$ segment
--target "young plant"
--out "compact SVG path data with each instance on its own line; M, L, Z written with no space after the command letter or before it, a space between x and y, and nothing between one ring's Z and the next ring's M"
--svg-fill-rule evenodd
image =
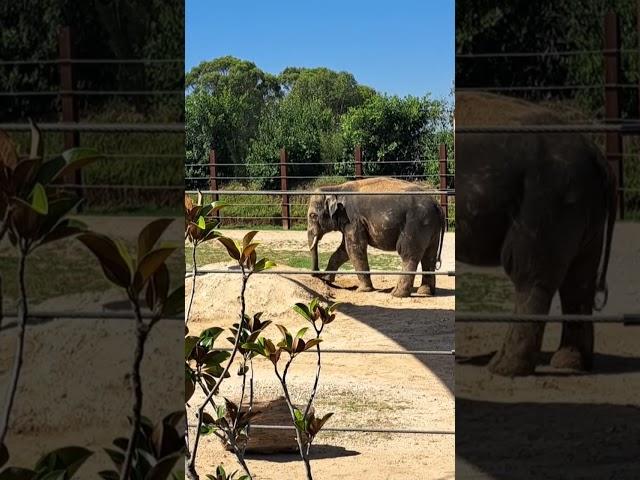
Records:
M44 455L37 461L33 469L17 467L7 467L0 471L0 478L3 480L50 480L48 479L70 480L74 476L76 472L86 461L94 453L82 447L64 447L55 450ZM2 452L2 447L0 447L0 468L5 464L8 459L8 452Z
M275 263L265 259L257 259L257 243L251 243L258 231L251 231L245 235L240 245L230 238L221 236L216 238L226 249L230 257L237 262L241 270L241 290L240 295L241 303L240 320L232 330L234 334L232 351L226 359L227 363L220 373L216 376L217 380L211 386L205 383L198 383L207 396L196 412L198 421L193 447L190 452L187 468L187 475L193 480L199 479L195 466L201 434L211 432L211 428L203 428L206 419L212 426L217 420L205 413L205 408L210 404L217 413L218 408L213 400L223 380L228 377L230 368L239 352L243 355L243 361L239 373L243 377L242 398L245 390L247 369L246 362L252 358L252 354L241 348L241 340L255 334L254 329L261 331L266 327L266 322L260 322L259 316L252 321L246 314L246 290L249 279L253 274L273 267ZM252 478L244 458L244 451L243 428L239 428L240 408L238 407L236 416L227 432L231 436L225 436L225 441L231 442L232 448L248 478ZM187 388L190 389L189 378L193 376L193 371L187 370ZM186 350L193 352L187 344ZM253 397L251 379L251 399Z
M209 474L206 476L207 480L251 480L249 476L245 475L239 476L241 477L236 477L237 471L232 472L234 473L227 474L221 465L217 467L215 475Z
M165 480L172 475L176 479L181 477L177 473L173 474L174 466L184 455L184 447L179 426L183 423L184 412L175 412L168 415L154 426L145 416L141 418L140 428L135 445L135 456L137 460L132 467L132 478L141 479ZM118 438L113 441L114 448L105 449L117 470L105 470L98 473L103 480L118 480L121 474L117 473L122 471L129 442L128 438Z
M133 257L123 243L112 239L104 235L91 232L82 233L78 238L97 258L107 279L117 286L125 290L133 311L136 324L136 341L131 376L131 383L133 391L132 424L130 437L120 473L120 480L135 478L131 473L138 436L141 428L143 396L140 369L144 354L145 343L153 327L161 318L173 315L184 310L184 284L170 292L170 280L166 260L177 249L176 245L170 244L156 245L172 220L168 219L159 219L149 223L139 234L137 244L137 256ZM141 298L143 291L146 305L151 313L150 320L146 323L142 315ZM136 463L141 461L139 456Z
M294 336L285 326L277 325L282 335L282 339L276 344L271 340L261 337L254 342L247 342L241 346L270 360L274 367L275 374L279 381L296 431L296 438L300 455L304 463L308 480L312 480L312 474L309 455L312 443L316 436L333 413L329 413L322 417L316 417L312 409L316 395L319 382L321 367L321 335L325 327L335 319L335 311L338 304L333 304L326 307L321 306L318 299L313 299L308 306L299 302L292 308L310 323L315 333L314 337L305 341L304 336L310 327L301 328ZM307 351L315 347L317 355L316 374L308 402L303 412L296 408L292 402L287 381L287 377L290 367L299 354ZM282 370L278 367L283 353L287 353L288 357Z
M68 218L69 213L79 204L79 199L74 195L50 188L53 182L100 157L91 149L73 149L64 152L59 156L46 160L42 157L42 147L39 130L32 123L32 148L30 157L18 157L12 143L5 141L1 142L2 148L0 170L0 216L2 220L0 227L0 241L7 234L11 244L17 251L19 259L17 276L19 290L17 324L17 339L12 368L6 394L6 399L0 422L0 446L4 445L22 367L28 310L28 297L25 274L28 257L39 247L83 232L86 227L81 223Z
M205 205L202 204L202 194L198 191L198 198L195 206L190 196L185 195L184 199L185 221L185 239L191 243L192 249L192 285L190 297L185 317L185 324L188 323L195 293L197 273L197 267L196 252L199 245L221 235L215 231L218 223L211 220L211 216L225 205L223 202L215 202Z

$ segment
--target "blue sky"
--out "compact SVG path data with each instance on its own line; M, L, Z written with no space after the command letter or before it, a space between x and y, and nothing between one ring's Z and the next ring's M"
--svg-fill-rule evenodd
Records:
M186 71L202 61L228 55L251 61L265 71L276 74L288 66L316 67L323 66L339 71L344 70L352 72L358 82L390 94L420 96L430 92L434 98L448 97L454 77L454 0L396 0L392 1L332 0L254 0L250 1L236 0L219 1L205 0L186 0Z

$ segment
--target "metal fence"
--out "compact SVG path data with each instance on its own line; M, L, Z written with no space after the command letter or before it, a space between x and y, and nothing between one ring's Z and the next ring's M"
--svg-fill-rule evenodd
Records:
M508 60L514 58L557 58L586 55L601 56L603 62L602 83L591 85L530 85L476 86L455 89L457 92L472 91L481 91L511 94L516 93L550 91L548 92L590 90L602 91L604 100L604 122L597 124L552 125L504 126L469 126L455 128L456 134L489 133L586 133L603 134L605 138L605 155L614 173L618 187L618 211L621 219L625 218L627 208L626 193L632 194L635 202L640 204L640 189L625 185L624 165L625 159L640 161L640 154L624 152L624 136L640 135L640 119L622 119L622 101L631 90L640 90L640 84L622 83L622 55L638 55L638 49L622 49L621 44L621 34L620 19L617 13L610 11L605 15L603 23L604 37L603 49L597 50L576 50L541 52L468 52L456 54L456 59L493 59L498 58Z
M247 164L218 162L216 150L211 149L207 163L186 163L185 168L199 173L184 178L187 185L200 184L209 187L198 192L211 195L214 201L225 198L226 208L233 210L237 207L259 207L272 206L272 213L267 215L248 215L245 210L239 214L226 215L224 209L216 214L222 226L277 224L288 230L295 224L301 225L306 222L305 208L306 200L296 201L296 197L303 197L314 193L304 189L308 188L308 184L319 179L318 175L292 175L289 167L325 167L329 164L318 162L290 162L286 149L281 148L279 163L258 163L251 166L277 167L279 174L268 176L234 175L220 175L220 167L247 168ZM392 160L364 161L361 146L354 147L353 163L339 164L354 171L350 174L338 174L337 176L351 180L371 178L383 176L411 181L424 182L439 186L439 190L430 190L428 194L437 195L445 216L447 229L455 224L455 216L453 210L455 202L454 175L446 144L439 145L438 160L432 162L437 164L438 170L437 174L417 173L406 173L387 175L374 175L365 173L369 165L383 168L389 165L425 169L427 162L418 162L414 160ZM267 180L276 182L280 190L239 190L235 188L227 188L231 182L242 182L246 184L256 180L262 183ZM258 198L252 202L226 201L230 197L253 194ZM304 185L302 190L293 188L293 184ZM187 190L187 193L196 194L198 190Z
M62 27L58 37L58 58L40 59L0 59L0 68L9 68L19 66L51 65L58 68L60 81L58 89L43 91L22 90L1 92L0 96L22 98L47 96L60 99L61 121L53 123L41 123L35 119L42 132L54 132L61 133L63 137L63 148L68 149L81 146L81 133L127 134L184 134L184 125L180 123L134 123L130 122L106 123L85 122L79 121L79 99L86 97L151 97L184 96L184 90L90 90L77 87L76 70L79 66L88 65L94 66L105 65L159 65L174 66L178 74L182 75L184 58L140 58L124 59L102 58L74 58L72 48L72 30L68 27ZM104 190L113 190L114 194L126 195L132 192L149 191L150 197L162 195L164 190L173 191L177 195L184 189L183 185L123 184L108 184L84 183L82 170L65 177L60 186L71 188L85 198L91 190L97 190L101 193L92 197L102 198ZM129 161L133 159L159 160L169 162L184 161L184 151L173 154L150 154L146 152L100 152L106 160L115 161ZM29 123L0 123L0 130L16 132L27 132L31 129Z

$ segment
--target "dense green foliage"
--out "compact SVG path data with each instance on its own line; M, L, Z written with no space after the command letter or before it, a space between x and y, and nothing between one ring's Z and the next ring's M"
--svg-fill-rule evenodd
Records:
M292 186L299 185L321 175L354 176L354 147L361 144L363 151L363 174L368 175L418 175L437 172L437 163L429 164L429 172L425 172L424 159L437 160L438 146L433 142L443 141L453 148L451 106L444 100L435 100L426 95L422 98L387 96L358 83L350 72L334 72L326 68L286 68L277 77L263 72L253 63L231 57L223 57L200 64L187 74L186 122L187 126L187 177L197 177L187 182L187 187L207 187L208 168L191 165L208 163L208 152L212 148L216 149L219 177L254 177L258 187L278 188L280 149L286 148L289 164L287 171ZM380 161L405 163L379 164Z

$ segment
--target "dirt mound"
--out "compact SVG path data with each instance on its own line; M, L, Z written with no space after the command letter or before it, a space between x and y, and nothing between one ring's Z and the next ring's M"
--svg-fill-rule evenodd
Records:
M329 294L328 287L321 281L310 276L288 275L262 275L258 274L251 277L248 284L246 294L246 310L249 315L258 312L264 312L265 318L276 319L292 315L291 306L297 302L308 303L315 297L326 298ZM233 273L209 273L198 275L196 282L196 291L191 312L190 322L205 322L218 321L226 324L228 320L236 321L241 307L240 295L241 285L241 275ZM222 263L218 263L199 267L203 270L227 270L232 271L230 264ZM188 302L191 294L192 283L191 279L185 279L185 301Z

